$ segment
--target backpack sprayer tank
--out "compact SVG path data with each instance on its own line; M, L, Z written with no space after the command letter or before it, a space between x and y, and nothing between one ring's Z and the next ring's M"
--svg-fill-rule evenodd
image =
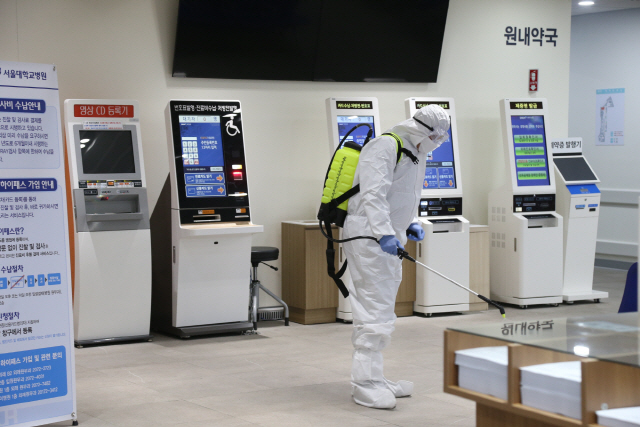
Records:
M318 214L318 218L322 218L342 228L347 214L348 204L348 199L345 200L336 207L328 204L353 188L352 187L361 149L359 145L348 140L335 154L328 171L320 207Z

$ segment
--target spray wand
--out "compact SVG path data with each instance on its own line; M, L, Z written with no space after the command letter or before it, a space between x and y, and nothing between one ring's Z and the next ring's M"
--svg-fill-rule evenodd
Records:
M473 294L482 300L498 309L503 318L506 318L505 310L502 306L488 298L458 283L452 279L442 274L423 263L418 261L412 257L404 250L398 248L398 257L401 259L407 259L417 264L441 277L448 281L465 290Z

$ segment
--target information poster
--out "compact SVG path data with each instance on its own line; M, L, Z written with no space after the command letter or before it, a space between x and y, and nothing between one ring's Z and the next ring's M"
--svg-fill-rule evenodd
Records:
M67 224L64 163L61 134L57 74L54 65L22 63L0 61L0 345L0 426L31 426L66 420L75 419L75 382L68 231Z
M596 145L615 145L620 146L624 145L624 98L625 88L617 88L615 89L604 89L596 90Z

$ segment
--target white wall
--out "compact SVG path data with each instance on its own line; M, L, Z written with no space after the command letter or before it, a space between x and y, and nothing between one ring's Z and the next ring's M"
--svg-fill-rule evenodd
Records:
M603 203L599 222L597 251L600 258L636 262L638 251L638 197L640 193L640 173L637 168L640 154L640 81L637 74L640 69L640 8L620 11L576 16L572 18L569 121L569 136L583 137L584 154L601 180L602 199ZM596 126L600 126L596 119L596 89L625 88L625 113L624 146L596 146Z
M333 96L376 96L379 100L382 125L385 129L405 118L404 99L413 96L448 96L456 99L463 183L465 195L464 215L474 223L487 223L487 193L502 183L505 173L498 101L507 97L527 97L528 69L540 69L540 90L537 96L548 98L552 117L548 125L548 137L567 137L570 24L570 0L451 0L437 84L396 84L254 81L171 78L171 68L178 1L174 0L98 1L76 0L0 0L0 58L6 60L57 64L61 101L70 98L133 98L140 101L143 145L149 192L150 209L154 206L169 168L163 111L170 98L239 99L242 103L253 221L265 225L265 233L256 237L255 244L280 246L281 220L314 219L329 158L324 99ZM506 46L503 34L506 26L558 28L558 45ZM264 268L261 272L263 283L280 294L280 274ZM411 58L380 57L370 59L411 62ZM265 297L262 306L271 304Z

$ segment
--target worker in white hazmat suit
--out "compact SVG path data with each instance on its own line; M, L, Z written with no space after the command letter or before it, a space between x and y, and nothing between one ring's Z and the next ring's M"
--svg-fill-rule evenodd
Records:
M356 403L373 408L390 409L396 407L396 397L410 396L413 390L413 383L408 381L391 382L383 376L383 359L381 351L389 344L396 317L394 312L396 296L402 277L401 259L397 257L397 248L404 248L407 238L407 230L413 230L415 236L409 235L414 240L422 240L424 232L416 217L424 180L426 155L447 140L450 121L448 114L439 106L429 105L419 110L413 117L398 124L388 131L402 138L403 146L417 158L417 164L406 154L397 163L397 142L393 137L384 135L370 141L362 150L356 171L353 185L360 184L360 191L349 200L347 218L344 226L343 239L358 236L374 236L380 243L367 239L354 240L343 244L348 261L352 283L349 287L354 327L352 338L354 349L352 367L352 394Z

